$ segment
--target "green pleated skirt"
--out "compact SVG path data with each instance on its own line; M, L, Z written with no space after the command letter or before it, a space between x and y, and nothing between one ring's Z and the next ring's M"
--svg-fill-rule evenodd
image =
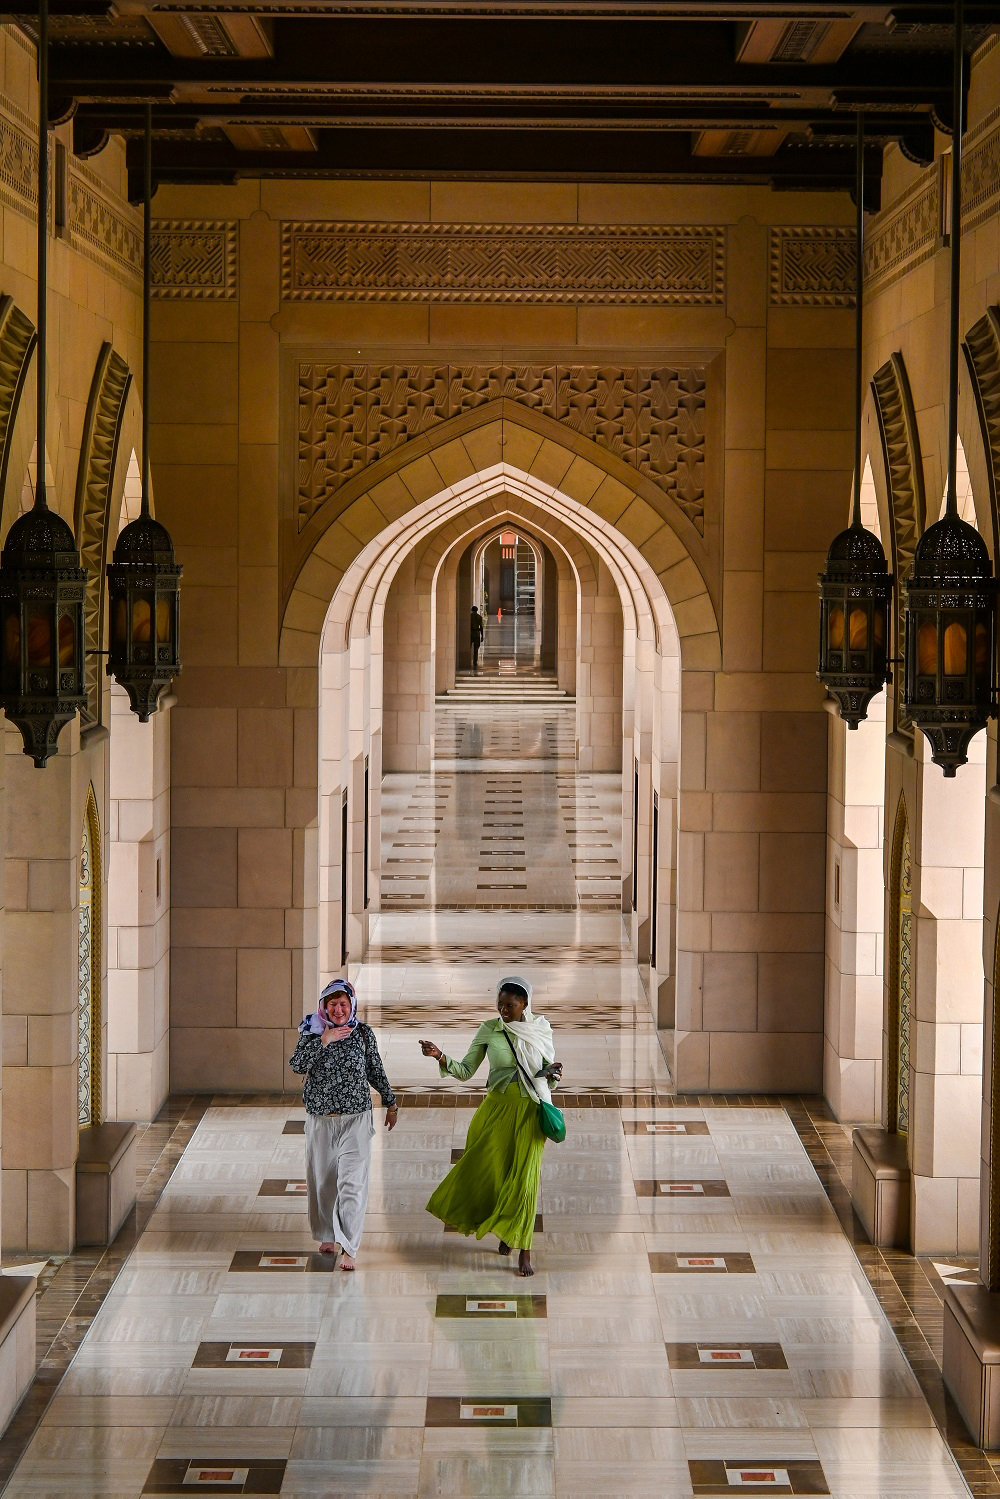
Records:
M488 1094L471 1120L464 1154L430 1197L426 1210L464 1235L475 1234L478 1240L492 1233L514 1249L529 1249L532 1243L545 1138L538 1125L538 1104L523 1094L515 1082L508 1090Z

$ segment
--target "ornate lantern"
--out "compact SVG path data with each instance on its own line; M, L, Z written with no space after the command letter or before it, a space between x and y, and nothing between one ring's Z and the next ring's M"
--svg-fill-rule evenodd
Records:
M142 469L141 515L125 527L118 538L108 574L110 628L107 671L127 692L131 708L144 723L157 711L160 695L179 672L179 585L182 569L175 561L172 541L165 527L151 516L149 502L149 333L151 221L151 106L146 106L144 212L144 287Z
M957 767L966 762L968 744L996 712L993 665L996 651L996 589L988 549L978 530L950 512L926 531L918 543L906 591L904 681L905 712L929 739L934 763L942 767L946 777L954 777Z
M820 639L818 676L838 705L841 716L852 730L867 716L868 705L884 686L888 675L889 603L893 586L880 540L862 525L858 514L850 527L836 536L829 550L824 574L820 574Z
M933 760L950 778L967 759L968 744L996 713L995 667L997 591L987 546L975 528L959 518L957 500L959 310L961 229L961 170L964 121L963 57L964 45L962 3L956 0L953 88L953 144L950 249L951 258L949 407L947 504L944 517L928 529L918 542L906 591L903 701L908 715L929 740Z
M857 235L855 333L855 481L851 525L834 539L829 549L825 572L819 575L820 595L820 631L818 676L837 703L842 719L854 730L866 716L869 703L880 692L888 678L889 603L893 584L880 540L863 526L861 515L861 430L864 192L864 117L859 111L857 125L856 228Z
M21 731L25 751L39 768L56 752L59 732L86 704L84 685L84 601L87 575L81 564L69 524L47 508L40 480L33 509L12 524L0 562L0 701L8 717Z
M145 723L157 709L159 696L181 670L178 653L179 580L183 569L175 561L171 539L165 528L146 511L121 531L108 572L110 620L108 671L128 693L131 709Z
M33 509L12 524L0 560L0 706L21 731L25 751L39 768L56 752L59 732L86 703L84 676L84 601L86 577L70 526L47 506L45 480L46 445L45 438L48 200L47 118L48 114L48 0L41 0L39 31L38 267L37 418L37 473Z

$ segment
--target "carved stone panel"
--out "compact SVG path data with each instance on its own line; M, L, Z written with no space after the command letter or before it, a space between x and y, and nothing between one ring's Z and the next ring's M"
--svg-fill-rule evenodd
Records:
M783 227L770 230L770 301L772 306L853 306L856 278L856 236L852 229L838 227Z
M0 298L0 503L5 492L11 437L27 369L37 341L35 326L27 316L17 307L8 295Z
M904 638L904 585L910 574L916 545L924 525L925 509L922 465L916 421L908 379L901 354L894 354L875 374L872 381L885 465L890 508L892 565L896 581L896 647L892 655L901 657ZM900 730L910 729L902 704L902 669L897 669L893 675L894 726Z
M299 529L350 479L415 436L431 431L442 422L503 398L556 419L574 433L589 438L656 484L680 509L701 535L704 531L705 369L701 367L515 365L384 364L299 364L297 517Z
M161 300L197 300L232 301L237 296L237 222L230 220L160 220L152 223L151 251L152 297Z
M82 563L87 571L85 602L85 679L87 705L82 718L91 723L99 723L102 698L101 655L96 654L103 647L105 586L104 571L108 547L112 488L122 424L132 378L127 363L106 342L102 347L91 388L80 459L76 505L76 528Z
M66 199L66 237L73 248L132 286L142 280L142 215L122 201L110 196L98 177L77 160L71 158L67 174Z
M873 218L865 241L865 294L883 289L933 255L938 247L940 228L940 187L938 169L932 168L920 177L913 186Z
M511 225L440 223L285 222L282 226L282 295L285 300L306 301L588 303L704 305L722 304L725 286L725 231L718 227L616 227L577 225Z
M1000 308L991 307L969 331L963 346L972 380L987 459L987 469L990 494L994 556L1000 555Z

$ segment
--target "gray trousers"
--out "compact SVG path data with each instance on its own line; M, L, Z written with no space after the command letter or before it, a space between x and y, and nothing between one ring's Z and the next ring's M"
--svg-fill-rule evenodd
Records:
M318 1242L336 1242L353 1257L359 1250L368 1198L371 1145L375 1130L373 1110L367 1110L359 1114L326 1116L307 1115L305 1127L306 1172L310 1228L313 1236Z

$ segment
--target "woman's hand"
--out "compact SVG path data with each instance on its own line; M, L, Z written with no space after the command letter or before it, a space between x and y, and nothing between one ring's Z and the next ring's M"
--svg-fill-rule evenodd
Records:
M398 1105L393 1105L386 1110L385 1123L387 1130L391 1132L398 1121Z
M550 1085L557 1083L561 1080L563 1071L563 1063L555 1062L545 1069L545 1077Z
M352 1027L346 1026L332 1026L327 1028L322 1034L321 1043L323 1047L335 1042L345 1039L352 1034Z
M439 1047L432 1041L421 1040L419 1043L424 1056L432 1057L439 1062L443 1059L443 1054Z

